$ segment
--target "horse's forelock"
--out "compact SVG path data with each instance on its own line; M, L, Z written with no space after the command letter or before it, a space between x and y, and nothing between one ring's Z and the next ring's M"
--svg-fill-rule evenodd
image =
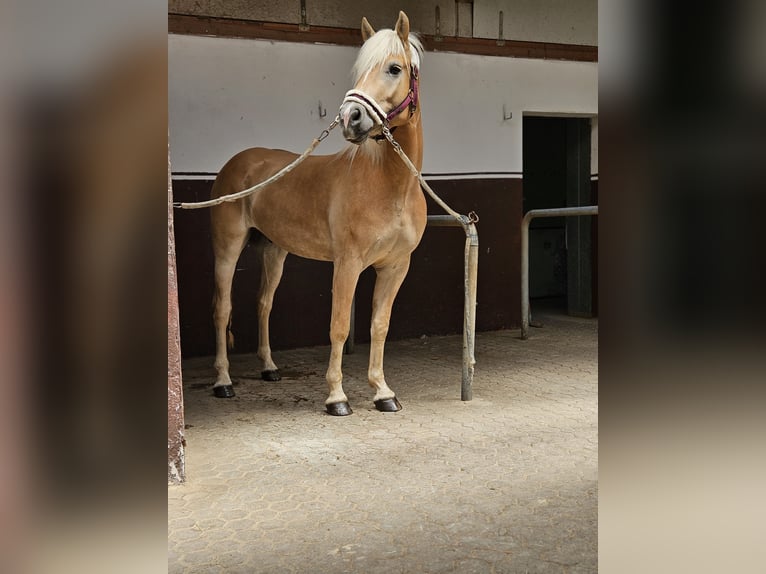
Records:
M390 29L381 29L366 41L361 48L355 63L352 69L352 73L355 83L370 70L381 64L391 56L404 55L404 47L396 32ZM410 57L412 64L420 68L423 51L422 43L415 34L410 34L409 38L410 50Z

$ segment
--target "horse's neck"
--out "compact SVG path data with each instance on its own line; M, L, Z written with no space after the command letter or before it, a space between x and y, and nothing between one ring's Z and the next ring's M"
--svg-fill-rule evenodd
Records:
M399 127L393 132L394 140L401 146L402 150L419 171L422 169L423 147L423 142L422 129L418 111L418 117L413 121ZM407 181L412 178L412 174L402 159L388 142L384 142L385 146L382 167L386 172L392 175L396 174L397 177Z

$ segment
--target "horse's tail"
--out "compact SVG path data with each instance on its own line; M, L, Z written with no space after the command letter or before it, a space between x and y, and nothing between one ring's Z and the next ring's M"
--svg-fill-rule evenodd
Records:
M227 349L231 351L234 347L234 336L232 330L232 316L234 312L230 311L228 321L226 327L226 334L225 334ZM213 297L213 307L216 308L218 303L218 296L216 292Z
M227 346L228 350L232 350L234 347L234 336L231 328L232 322L231 313L229 319L226 329L226 336Z

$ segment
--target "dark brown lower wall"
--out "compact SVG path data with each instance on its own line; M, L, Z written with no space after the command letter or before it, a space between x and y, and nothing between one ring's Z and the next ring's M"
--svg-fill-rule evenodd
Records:
M477 331L518 328L520 321L520 225L522 214L522 181L518 179L433 180L430 185L452 208L462 213L474 211L481 217L478 225L479 243ZM463 262L465 238L462 229L429 227L413 255L410 270L395 302L388 339L396 339L462 332L463 304ZM175 210L175 225L182 352L185 357L214 355L214 335L212 321L213 266L208 209L198 210ZM307 260L292 255L287 258L282 281L276 294L271 319L271 347L277 349L329 344L332 263ZM254 245L248 245L241 255L235 275L233 291L233 331L235 338L235 352L254 352L257 347L257 325L256 300L260 278L260 265ZM357 342L369 342L371 303L375 272L369 268L361 276L357 290L355 327ZM212 181L176 179L173 183L175 201L200 201L208 198ZM429 214L443 213L429 198Z

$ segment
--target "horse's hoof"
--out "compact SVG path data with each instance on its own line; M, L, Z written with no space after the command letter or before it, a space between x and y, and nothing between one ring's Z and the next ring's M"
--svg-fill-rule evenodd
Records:
M352 414L352 410L350 407L348 402L340 402L334 403L326 404L326 409L327 413L333 416L346 416Z
M230 398L236 396L232 385L220 385L213 387L213 393L215 397L222 398Z
M265 370L261 372L261 376L262 380L266 381L270 381L272 382L281 380L281 376L279 370L275 369L276 370Z
M374 402L376 409L382 412L395 412L399 411L403 408L395 396L391 398L380 399Z

